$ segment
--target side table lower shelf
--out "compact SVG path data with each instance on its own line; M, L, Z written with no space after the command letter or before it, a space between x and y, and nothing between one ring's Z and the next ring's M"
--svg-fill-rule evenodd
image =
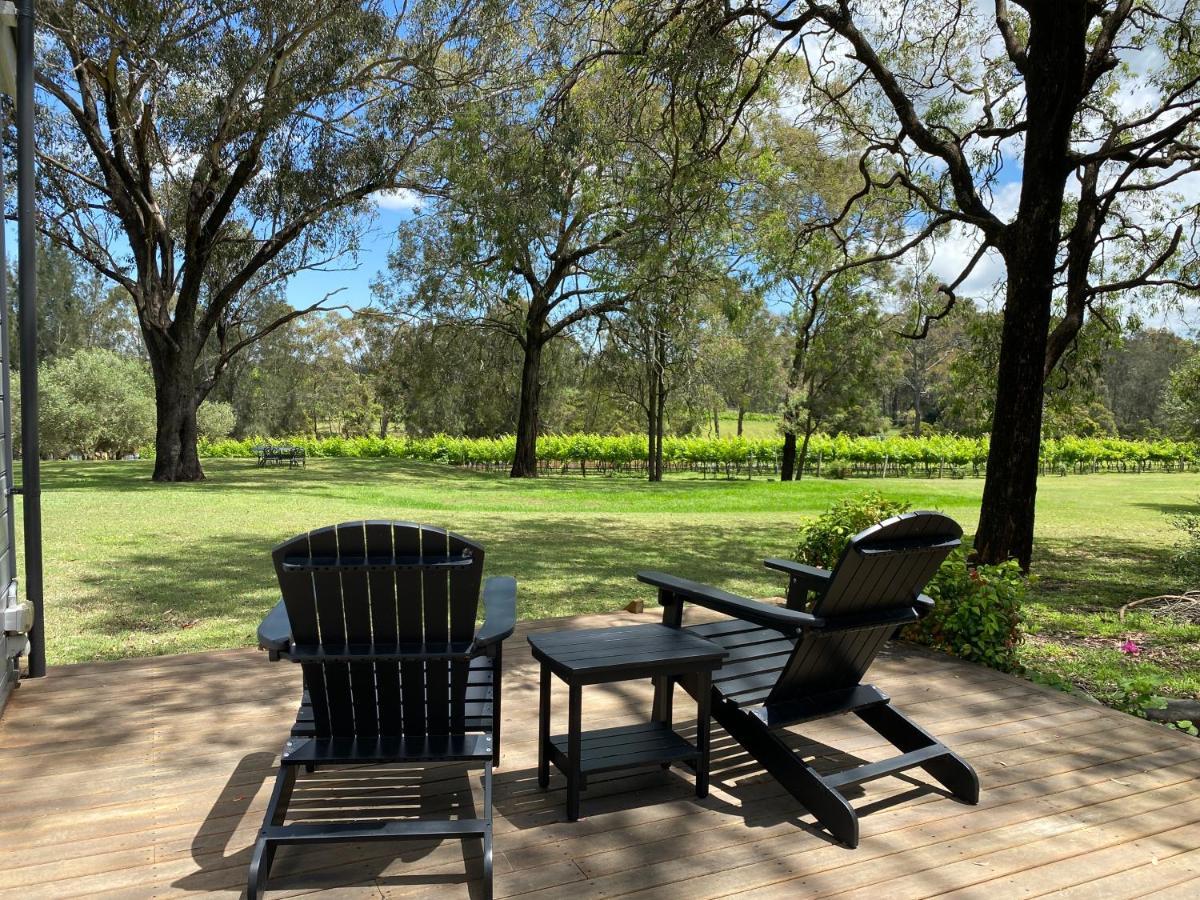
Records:
M696 762L700 756L698 748L661 721L582 732L580 736L580 758L578 770L585 779L587 775L606 771L682 761ZM570 766L567 735L555 735L550 738L549 753L551 761L565 774Z

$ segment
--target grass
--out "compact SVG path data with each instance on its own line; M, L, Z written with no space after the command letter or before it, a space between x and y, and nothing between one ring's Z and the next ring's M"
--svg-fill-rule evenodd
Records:
M779 437L779 418L775 416L765 416L761 414L748 413L744 419L742 436L749 440L773 439ZM726 410L719 413L720 437L732 437L737 435L737 414L735 410ZM701 432L704 437L717 437L710 420L702 426Z
M754 596L780 594L783 585L759 564L763 556L792 554L799 524L843 496L874 488L923 508L939 508L974 530L983 482L911 479L781 482L705 480L678 475L657 486L626 478L546 478L524 482L432 464L378 460L310 460L306 470L260 469L247 460L208 460L205 484L160 486L149 483L149 463L52 462L43 464L48 654L51 664L249 645L261 617L277 597L268 551L275 543L311 527L357 518L401 518L443 525L479 540L488 550L487 573L517 575L523 618L619 609L635 598L653 600L653 593L632 578L637 569L658 567ZM1157 673L1170 693L1200 695L1200 627L1171 626L1141 613L1119 624L1114 611L1130 599L1181 587L1168 576L1174 535L1167 516L1184 510L1181 498L1200 495L1200 476L1185 474L1077 476L1044 480L1039 493L1037 581L1028 611L1032 635L1022 652L1025 663L1103 693L1124 673ZM1128 634L1144 646L1138 660L1122 657L1115 645Z

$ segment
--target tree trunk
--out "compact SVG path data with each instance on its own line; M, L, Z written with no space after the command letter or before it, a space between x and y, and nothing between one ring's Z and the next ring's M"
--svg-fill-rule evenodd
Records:
M803 441L796 462L796 467L795 480L798 481L802 480L807 457L808 450L813 429L812 416L810 412L806 420Z
M388 413L385 412L381 414L379 434L380 438L385 440L388 436L389 428L391 420Z
M544 342L539 324L535 330L532 326L526 334L516 437L516 447L510 478L535 477L537 473L537 456L536 443L539 429L540 391L540 367Z
M923 413L921 399L922 392L918 389L914 389L914 398L913 402L914 418L914 427L913 431L914 437L920 438L921 434L922 420Z
M661 482L663 478L663 446L665 415L665 404L666 388L661 368L657 378L658 383L657 394L657 407L655 427L655 450L654 481Z
M648 481L661 483L663 463L662 443L664 431L665 385L663 370L663 347L657 330L653 339L654 358L650 367L649 376L648 459Z
M655 466L658 455L656 448L657 429L656 425L657 407L657 381L651 373L647 387L648 392L646 410L647 438L647 475L648 481L655 482Z
M743 431L745 411L744 403L739 403L737 421L737 436L740 437L743 435Z
M719 409L715 406L713 409L713 417L714 437L720 439L720 426Z
M1070 166L1065 164L1083 72L1087 63L1087 4L1064 3L1041 6L1031 20L1026 82L1029 127L1025 147L1021 196L1017 216L1008 228L1001 249L1008 275L998 368L996 400L980 518L974 542L976 559L990 565L1014 558L1027 571L1032 555L1046 360L1064 193Z
M158 482L193 482L205 479L197 451L198 431L196 417L198 402L195 380L195 356L184 347L179 349L160 349L152 355L152 367L155 383L156 415L155 462L152 480Z
M1044 364L1050 316L1053 262L1035 272L1025 265L1010 265L997 376L997 390L980 519L974 542L976 558L983 564L996 564L1015 557L1023 569L1029 569L1032 551L1044 391Z
M784 443L781 464L781 481L789 481L793 480L796 460L796 435L794 431L787 431L784 435Z

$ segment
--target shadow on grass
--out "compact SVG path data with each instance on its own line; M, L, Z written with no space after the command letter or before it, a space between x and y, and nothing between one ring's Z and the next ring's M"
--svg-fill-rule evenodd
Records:
M650 483L643 478L626 475L561 476L548 474L534 479L511 479L506 472L454 466L445 463L381 458L312 458L305 467L272 466L264 468L251 459L224 458L202 460L206 477L205 481L162 484L151 481L152 461L95 461L49 462L42 464L45 490L201 490L218 485L221 489L278 490L281 486L318 487L336 477L337 484L377 485L380 479L400 481L435 479L453 484L456 489L481 490L510 489L516 491L552 487L556 492L589 493L602 489L668 492L678 490L709 492L722 491L748 480L744 478L703 478L687 473L675 473L664 482Z
M1119 543L1100 535L1067 540L1040 539L1037 544L1033 568L1038 577L1031 593L1031 598L1063 611L1081 611L1113 610L1137 597L1147 596L1170 587L1170 570L1174 548L1167 546L1159 548Z
M487 551L486 575L514 574L520 586L518 610L522 619L620 609L635 597L652 602L655 591L634 581L640 569L661 569L735 589L782 592L784 586L760 565L763 557L788 552L787 539L790 529L773 522L757 525L741 522L725 527L650 521L636 529L628 520L604 517L516 519L502 514L449 514L434 524L445 525L481 542ZM261 534L227 532L193 544L182 554L173 549L137 549L124 554L116 565L92 567L77 577L88 590L74 603L90 632L116 638L133 631L161 633L190 628L212 619L234 619L244 623L247 642L278 594L269 552L275 541ZM333 522L311 522L313 528Z
M1164 503L1150 503L1140 502L1132 505L1141 508L1157 511L1166 516L1194 515L1200 513L1200 500L1194 499L1190 502Z

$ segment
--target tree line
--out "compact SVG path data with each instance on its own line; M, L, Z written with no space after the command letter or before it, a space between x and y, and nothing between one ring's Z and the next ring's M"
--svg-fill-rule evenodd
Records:
M247 441L266 439L492 437L517 433L521 353L506 336L465 325L401 319L368 305L356 312L316 312L285 324L238 355L198 411L198 433L203 439ZM153 445L154 384L120 289L106 289L63 250L45 242L39 255L39 362L43 367L43 439L49 455L121 456ZM984 437L990 432L996 314L965 300L921 342L901 335L917 313L901 282L896 309L880 310L879 340L853 380L808 413L807 452L794 461L793 478L812 468L811 455L824 448L827 458L859 458L829 453L827 433ZM727 290L714 297L696 296L688 334L674 333L673 353L689 355L673 361L664 413L666 443L689 436L741 437L746 416L776 432L781 423L794 335L788 314L771 308L762 295L735 296ZM1048 393L1044 431L1047 440L1072 437L1193 440L1200 437L1200 345L1169 330L1138 327L1092 346L1088 361L1078 360L1071 381ZM539 407L542 434L647 434L650 393L643 356L607 334L605 324L571 331L548 348ZM834 344L825 351L829 378L836 377L841 364ZM558 459L566 452L545 446L539 439L538 459ZM279 316L286 304L258 311L264 319ZM963 465L956 450L948 462Z
M654 478L669 421L712 357L712 334L765 316L782 343L783 476L796 472L817 429L864 428L897 332L907 336L914 429L926 421L938 339L959 330L978 346L954 360L977 371L943 406L990 420L992 437L976 551L984 562L1030 558L1042 426L1076 415L1100 361L1139 307L1168 306L1196 289L1196 208L1182 189L1196 169L1200 93L1195 4L1091 0L979 4L774 2L587 3L344 0L324 4L54 0L43 4L41 230L122 292L155 383L155 479L199 480L197 411L204 402L240 394L236 369L303 328L297 322L343 298L282 304L282 287L302 272L352 261L370 216L372 195L404 189L421 198L421 210L400 229L388 271L376 284L376 309L402 325L357 322L350 344L406 346L520 367L499 398L516 397L514 476L533 475L558 370L586 370L641 411ZM403 395L466 417L441 384L473 370L412 372ZM991 306L961 295L982 260L998 260L1004 271ZM922 274L942 246L962 252L962 269L941 279ZM618 375L589 365L619 357Z

